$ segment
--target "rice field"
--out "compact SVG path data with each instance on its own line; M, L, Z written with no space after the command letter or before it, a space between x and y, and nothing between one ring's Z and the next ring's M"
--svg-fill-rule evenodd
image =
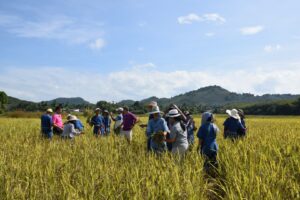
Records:
M300 117L252 117L246 120L250 131L246 139L235 142L224 140L221 133L218 137L219 151L218 155L219 165L219 177L210 179L202 170L203 160L196 151L197 144L182 162L168 153L159 158L146 152L146 145L145 130L136 125L134 130L133 143L129 146L123 138L114 136L95 138L90 127L86 125L86 133L78 137L73 141L64 141L57 137L50 141L40 138L40 119L22 119L0 118L0 199L257 199L300 199ZM221 130L224 116L217 116L217 124ZM201 119L196 118L198 128ZM143 117L141 121L146 122L147 118Z

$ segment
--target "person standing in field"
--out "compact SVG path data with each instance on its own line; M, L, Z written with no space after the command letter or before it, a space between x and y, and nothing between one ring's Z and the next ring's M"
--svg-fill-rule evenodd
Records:
M201 155L204 156L205 160L204 164L204 168L206 172L210 173L213 169L218 168L217 156L218 146L216 140L217 134L219 131L218 127L213 123L214 119L213 114L209 112L205 112L202 116L202 124L198 131L197 136L199 140L198 150Z
M152 111L148 114L153 116L154 117L148 121L146 133L147 139L147 149L148 151L152 151L156 153L161 153L166 151L166 145L165 138L167 134L169 131L169 129L165 120L161 117L161 113L159 107L157 106L152 109Z
M187 135L189 146L191 148L192 148L194 144L194 131L198 130L197 129L195 125L195 122L192 115L188 112L190 111L185 111L184 113L186 117L187 123L186 121Z
M245 119L244 111L242 109L238 109L238 113L240 117L241 124L243 125L244 129L245 130L241 129L238 129L237 133L238 135L238 137L245 137L246 135L247 129Z
M150 113L153 109L154 107L158 106L157 102L153 101L151 101L147 106L147 111ZM148 121L148 122L153 118L153 114L149 114ZM143 128L147 128L147 124L140 124L140 127Z
M52 120L52 116L51 116L53 112L54 111L50 108L46 110L46 113L41 116L41 130L42 136L48 138L48 139L52 139L53 135L52 128L53 124Z
M173 109L169 111L167 115L169 119L170 131L170 138L168 139L166 139L166 141L172 143L172 153L181 155L179 156L182 157L183 157L188 149L189 144L188 143L187 136L187 132L186 127L183 121L182 120L182 116L177 109Z
M52 117L53 125L53 133L59 135L61 135L63 131L63 126L64 128L62 117L62 108L61 106L57 106L55 109L55 112Z
M90 125L94 127L93 130L94 135L97 136L101 136L104 130L104 122L103 118L100 114L101 110L100 108L96 108L95 111L95 115L91 118Z
M125 137L129 144L131 143L132 139L133 132L132 130L136 123L137 123L138 119L133 113L129 112L129 108L127 107L123 107L123 120L122 124L123 128L121 130L121 135L125 136Z
M115 111L119 114L115 117L113 117L112 113L110 113L111 119L115 122L114 127L114 131L115 135L119 135L121 131L122 126L121 128L121 126L123 121L123 117L122 112L123 114L123 108L119 107L121 108L119 108Z
M61 136L64 139L73 139L76 137L74 136L80 135L80 131L76 129L75 128L75 121L77 121L78 120L76 116L71 115L71 116L68 117L68 121L67 122L64 126L64 128L63 132Z
M104 134L107 136L109 136L110 132L111 118L110 120L109 112L108 110L104 110L103 113L104 129Z
M185 115L177 105L173 104L172 103L168 109L167 109L165 113L164 118L167 122L167 124L170 130L171 128L171 124L170 126L168 114L170 110L176 109L180 115L181 121L185 123L187 123L187 119ZM170 133L168 133L166 137L167 139L167 147L168 151L172 152L172 147L173 143L172 142L168 142L170 138Z
M234 140L238 138L238 131L245 133L245 128L242 124L240 120L240 117L237 110L235 109L231 109L233 110L226 110L226 112L229 116L225 121L223 125L224 125L224 136L225 140L227 138Z

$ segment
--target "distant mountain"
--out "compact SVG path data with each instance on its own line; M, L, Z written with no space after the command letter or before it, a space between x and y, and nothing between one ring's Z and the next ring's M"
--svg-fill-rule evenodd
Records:
M54 107L54 105L58 105L61 104L65 106L63 107L74 108L83 108L88 105L92 106L94 105L90 103L82 98L78 97L70 98L57 98L53 100L47 101L37 102L33 102L24 100L20 100L20 99L8 96L8 102L6 106L7 110L20 110L31 111L44 110L49 107Z
M243 103L255 103L270 102L282 100L294 100L300 97L300 95L282 94L268 94L260 96L248 93L238 94L240 93L231 92L219 86L207 86L209 87L204 87L197 90L192 91L169 98L163 98L151 97L140 101L141 104L145 104L151 101L157 101L159 105L163 106L163 107L168 105L172 103L179 105L187 105L192 106L199 105L218 106L222 106L230 104ZM125 102L130 103L135 102L128 100Z
M60 104L77 105L90 105L91 103L87 101L80 97L75 97L71 98L58 98L48 101L45 102L50 105L54 103L54 104L58 105L56 104Z

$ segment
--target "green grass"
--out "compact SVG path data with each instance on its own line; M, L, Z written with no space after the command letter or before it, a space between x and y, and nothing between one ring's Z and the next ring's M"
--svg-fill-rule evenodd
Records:
M91 128L87 126L86 134L78 137L73 141L64 141L56 137L51 141L40 138L39 119L18 119L0 118L0 199L219 199L300 199L300 118L250 117L248 121L249 131L248 137L235 143L223 139L222 134L218 135L219 151L218 157L220 164L220 177L216 179L206 179L202 168L204 160L196 153L196 146L187 156L183 163L168 154L158 158L146 153L146 140L143 129L137 126L134 130L133 144L129 146L123 138L115 137L95 138L91 132ZM220 116L216 119L218 125L221 130L224 116ZM200 120L196 119L198 126ZM146 123L146 118L141 119Z

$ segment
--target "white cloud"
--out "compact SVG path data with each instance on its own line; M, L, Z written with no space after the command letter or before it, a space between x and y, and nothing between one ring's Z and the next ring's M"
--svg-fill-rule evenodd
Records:
M281 45L277 44L275 45L267 45L264 47L264 51L268 53L269 53L281 50L282 46L281 48Z
M182 16L178 17L178 23L181 24L190 24L195 21L202 21L203 19L199 16L197 14L191 13L185 16Z
M100 38L99 38L94 41L95 42L90 43L89 47L92 49L102 49L105 45L106 44L104 40Z
M205 33L205 36L210 37L216 36L215 35L215 33L213 32L209 32Z
M87 44L95 40L103 35L102 24L97 22L87 21L83 21L79 19L74 19L63 15L57 16L51 16L46 18L42 17L37 17L36 20L26 20L25 18L21 18L20 16L0 14L0 27L4 28L8 32L14 34L19 37L30 38L49 39L53 39L67 41L68 43L79 44Z
M258 26L244 27L240 29L240 32L244 35L252 35L257 34L263 31L264 29L264 27L259 25Z
M0 90L6 91L9 95L18 97L22 99L33 100L37 101L46 100L58 97L69 97L80 96L92 102L100 100L118 101L125 99L130 99L139 100L150 96L169 97L205 86L212 85L219 85L231 91L240 92L250 92L255 94L270 93L300 93L300 78L300 62L296 63L287 63L257 68L235 70L217 71L213 70L207 71L191 71L179 70L168 72L161 71L152 63L137 65L129 69L113 72L106 74L73 70L58 68L43 67L31 69L25 68L10 68L3 70L0 76Z
M217 13L208 13L201 16L198 15L194 13L191 13L185 16L181 16L177 18L178 23L181 24L192 24L194 22L202 22L200 21L214 22L222 24L226 22L226 19L222 17L222 16Z
M216 13L210 13L208 14L204 14L203 17L205 21L212 21L220 23L225 23L226 21L227 20L218 14Z

